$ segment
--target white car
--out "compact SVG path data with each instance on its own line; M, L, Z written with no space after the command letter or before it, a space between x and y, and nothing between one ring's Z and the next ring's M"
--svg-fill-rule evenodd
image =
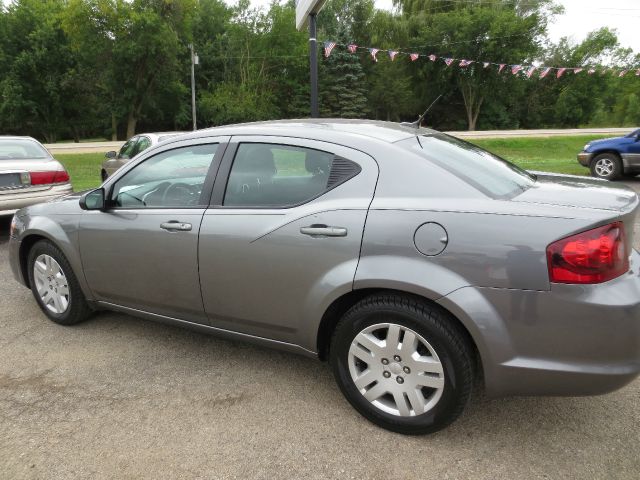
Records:
M72 193L72 187L69 180L69 176L62 164L55 160L42 144L30 137L22 137L0 136L0 215L11 215L20 208L47 201Z

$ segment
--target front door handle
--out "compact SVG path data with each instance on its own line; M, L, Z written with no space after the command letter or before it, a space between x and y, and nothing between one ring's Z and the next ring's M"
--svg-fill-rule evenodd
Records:
M188 223L185 223L177 221L168 221L170 222L161 223L160 228L171 232L176 231L192 231L192 224Z
M322 224L314 224L309 226L300 228L300 233L306 235L315 236L338 237L346 237L348 232L346 228L341 227L329 226Z

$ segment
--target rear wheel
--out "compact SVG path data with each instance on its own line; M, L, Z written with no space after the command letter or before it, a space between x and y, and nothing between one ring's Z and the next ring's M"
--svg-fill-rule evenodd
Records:
M42 310L52 321L64 325L71 325L87 319L92 313L89 307L68 261L59 249L53 244L47 240L41 240L34 245L29 252L28 259L28 272L31 289L36 300Z
M362 301L347 312L336 328L331 345L330 358L335 378L346 398L364 417L381 427L404 434L422 434L434 432L447 426L459 416L467 402L473 385L473 355L465 335L450 315L437 307L405 296L391 294L373 296Z
M590 168L592 176L595 177L610 180L615 180L621 177L623 172L621 160L615 153L604 153L594 157L591 163Z

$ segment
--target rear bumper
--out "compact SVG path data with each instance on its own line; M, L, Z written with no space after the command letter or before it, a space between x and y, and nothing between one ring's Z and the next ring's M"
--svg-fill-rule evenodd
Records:
M589 167L593 154L584 152L582 152L577 155L577 159L580 164L586 167Z
M12 215L19 209L36 204L46 202L74 192L70 183L66 183L44 188L29 188L22 190L7 191L0 193L0 215Z
M640 255L634 251L632 255L631 271L626 275L599 285L567 285L553 284L550 291L533 291L467 287L456 291L440 300L441 304L460 317L464 324L473 323L469 329L478 347L482 361L487 392L492 395L593 395L607 393L620 388L632 381L640 372Z

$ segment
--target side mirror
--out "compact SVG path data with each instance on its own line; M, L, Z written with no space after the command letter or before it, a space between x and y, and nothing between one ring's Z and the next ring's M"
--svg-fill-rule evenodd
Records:
M81 197L79 202L80 206L83 210L104 210L105 206L105 192L104 188L99 188L89 192L85 194Z
M117 152L115 151L110 151L105 154L105 158L110 159L115 159L117 156Z

